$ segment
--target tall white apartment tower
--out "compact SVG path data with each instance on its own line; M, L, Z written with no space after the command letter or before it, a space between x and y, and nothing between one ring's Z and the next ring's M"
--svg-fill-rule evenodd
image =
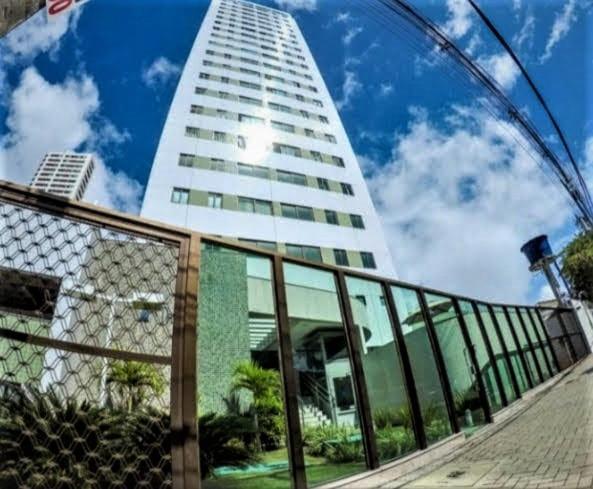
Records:
M92 175L95 166L92 155L88 154L69 152L53 152L46 154L34 176L31 183L32 188L50 193L71 199L81 200L83 196Z
M395 273L383 232L356 158L329 92L295 20L285 12L238 0L212 0L184 68L165 123L152 168L143 203L143 216L217 235L240 239L303 258L356 268L376 269L376 273L393 277Z

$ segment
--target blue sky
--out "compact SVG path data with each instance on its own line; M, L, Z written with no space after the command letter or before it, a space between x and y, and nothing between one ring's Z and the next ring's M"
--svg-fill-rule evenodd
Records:
M541 277L531 277L518 250L521 243L539 232L549 233L558 250L574 231L569 207L562 193L531 158L507 121L493 118L479 103L481 93L447 63L437 62L432 48L409 34L409 27L394 19L387 25L384 11L368 0L263 0L259 3L290 9L296 17L338 107L380 213L400 278L486 299L522 302L536 300L547 293ZM201 0L91 0L73 15L49 25L41 13L0 41L0 177L26 183L46 150L76 149L96 152L100 163L88 199L107 206L137 212L177 79L209 2ZM593 0L483 0L479 3L515 48L551 106L586 174L593 174L593 102L591 98L593 58ZM471 10L466 0L409 0L494 76L557 149L553 132L518 71Z

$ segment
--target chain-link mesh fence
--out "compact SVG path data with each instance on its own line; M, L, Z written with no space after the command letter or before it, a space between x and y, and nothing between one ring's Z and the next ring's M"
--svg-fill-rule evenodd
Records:
M169 487L172 483L170 414L172 338L179 248L176 244L111 229L89 220L85 222L6 202L0 200L0 386L0 486L14 488L152 488Z

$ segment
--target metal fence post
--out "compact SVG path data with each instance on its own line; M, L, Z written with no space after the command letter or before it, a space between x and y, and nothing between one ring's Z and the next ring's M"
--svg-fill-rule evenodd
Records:
M509 326L513 340L516 346L518 355L521 362L528 382L529 388L534 388L535 384L531 377L527 360L525 357L524 353L515 330L514 324L511 320L508 310L506 306L502 306L505 318Z
M468 331L467 326L457 299L451 298L454 309L457 316L462 335L466 344L474 370L478 387L479 396L482 404L486 422L492 422L492 414L484 383L477 359L475 349Z
M553 357L557 372L561 372L559 360L555 351L553 347L551 338L549 333L546 327L543 317L539 308L535 307L534 312L536 318L540 323L540 324L545 336L545 339L549 347Z
M428 336L431 343L439 375L443 389L444 396L452 427L454 433L458 433L460 428L455 409L454 400L452 393L451 385L448 377L444 361L428 305L423 291L420 289L416 291L419 298L422 314L424 317L427 328Z
M479 329L482 337L483 337L488 355L494 374L495 379L499 392L503 406L508 406L508 401L498 366L488 334L487 334L485 326L478 307L476 303L472 301L471 303L474 314L476 316ZM493 334L497 334L495 330ZM504 349L503 351L503 357L504 355Z
M538 342L542 351L545 364L546 364L546 368L551 378L554 374L547 355L545 351L545 344L544 339L541 338L539 332L529 308L525 308L526 313L532 326L534 332L536 336L536 339Z
M486 305L489 311L491 319L499 339L504 354L511 378L511 381L517 398L521 398L521 392L516 375L507 346L495 313L493 307L489 304Z
M287 442L289 459L291 466L291 484L294 489L307 489L304 455L304 447L300 419L298 399L298 383L296 371L293 362L293 352L285 285L282 256L275 255L273 261L274 288L278 325L278 335L279 343L283 392L284 396L287 431Z
M515 311L521 327L527 340L529 348L532 354L533 358L540 381L540 384L544 379L543 373L539 364L539 362L535 353L535 349L532 342L528 331L527 326L523 320L522 316L520 312L519 308L515 307L514 309Z
M386 282L382 282L383 294L385 298L388 312L397 346L405 384L412 416L412 425L418 446L421 450L428 446L422 417L421 408L412 370L410 357L405 342L405 340L397 312L397 308L391 292L390 287Z
M362 341L359 330L354 321L344 274L341 269L335 274L338 292L351 359L354 383L358 398L359 413L363 438L366 450L367 464L370 469L374 469L379 467L379 460L370 404L362 362L361 351Z

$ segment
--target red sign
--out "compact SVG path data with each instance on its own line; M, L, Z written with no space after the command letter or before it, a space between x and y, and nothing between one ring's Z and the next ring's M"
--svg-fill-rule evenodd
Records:
M54 19L70 11L77 6L84 2L86 0L46 0L46 10L48 19Z

